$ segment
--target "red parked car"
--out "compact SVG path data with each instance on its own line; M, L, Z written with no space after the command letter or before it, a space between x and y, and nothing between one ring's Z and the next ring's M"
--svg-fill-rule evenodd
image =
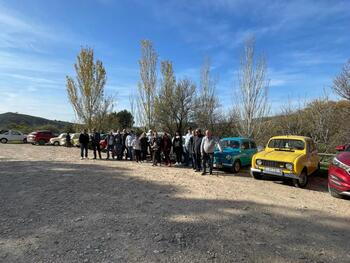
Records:
M38 145L43 145L49 142L51 138L55 137L53 133L50 131L38 131L30 133L27 137L27 141L28 143L32 143L33 145L37 144Z
M328 186L330 194L335 197L340 198L346 196L350 197L350 144L346 145L336 147L336 150L340 152L334 158L331 163L329 167L328 174Z

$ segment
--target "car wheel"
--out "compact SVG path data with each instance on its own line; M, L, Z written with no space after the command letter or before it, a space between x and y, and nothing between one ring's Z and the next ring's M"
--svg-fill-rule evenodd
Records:
M23 143L27 143L27 139L25 137L23 140Z
M252 172L251 174L253 178L257 180L261 180L263 176L262 173Z
M236 160L233 164L232 171L233 173L237 173L239 172L241 168L241 164L239 160Z
M5 138L2 138L0 141L1 143L5 144L9 141Z
M55 146L59 146L59 142L55 141L53 145Z
M38 143L38 145L44 145L45 143L45 141L43 140L39 140Z
M299 179L293 179L293 183L295 187L301 188L305 188L306 187L308 183L308 179L307 172L304 170L303 170L299 177Z

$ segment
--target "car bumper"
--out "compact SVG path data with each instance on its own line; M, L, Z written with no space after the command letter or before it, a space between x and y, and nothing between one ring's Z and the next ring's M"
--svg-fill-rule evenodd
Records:
M261 173L261 174L273 176L285 178L298 179L299 179L299 176L295 174L291 173L284 173L283 171L280 173L274 173L269 171L265 171L264 169L251 168L250 171L250 172L252 176L254 172L257 173Z
M344 170L338 167L332 165L329 167L328 174L328 182L329 186L339 194L341 195L345 195L350 196L350 174L349 174Z
M34 143L37 141L35 139L31 137L27 137L27 142L30 143Z
M233 164L231 163L213 163L213 167L216 168L221 169L219 168L231 167L229 168L233 167Z

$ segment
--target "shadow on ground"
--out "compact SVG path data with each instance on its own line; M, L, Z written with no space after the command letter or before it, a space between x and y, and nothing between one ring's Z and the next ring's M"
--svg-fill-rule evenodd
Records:
M128 168L114 168L103 165L29 161L5 161L0 164L0 261L5 262L349 262L350 256L348 239L350 235L349 219L331 216L318 211L307 209L292 209L286 206L279 206L241 200L214 200L181 198L182 189L173 185L158 184L149 180L143 180L132 174Z

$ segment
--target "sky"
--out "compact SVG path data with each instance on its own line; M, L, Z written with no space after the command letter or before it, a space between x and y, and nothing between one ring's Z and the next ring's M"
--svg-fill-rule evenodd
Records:
M331 92L332 80L350 57L350 1L303 0L285 1L261 0L150 0L146 1L132 0L22 0L0 1L0 113L15 112L59 120L74 121L75 116L66 94L66 75L75 76L73 66L80 48L88 46L94 49L96 59L102 60L107 72L106 94L115 96L115 110L130 109L130 96L135 95L139 79L140 40L145 39L151 40L159 56L159 60L172 60L177 79L188 77L198 83L201 65L206 57L211 59L213 77L217 79L216 90L224 113L233 105L233 95L237 85L237 70L244 43L250 36L256 39L256 54L264 56L267 61L269 86L269 100L271 104L272 113L276 113L289 100L296 104L300 100L307 101L320 97L326 91L332 99L340 99Z

